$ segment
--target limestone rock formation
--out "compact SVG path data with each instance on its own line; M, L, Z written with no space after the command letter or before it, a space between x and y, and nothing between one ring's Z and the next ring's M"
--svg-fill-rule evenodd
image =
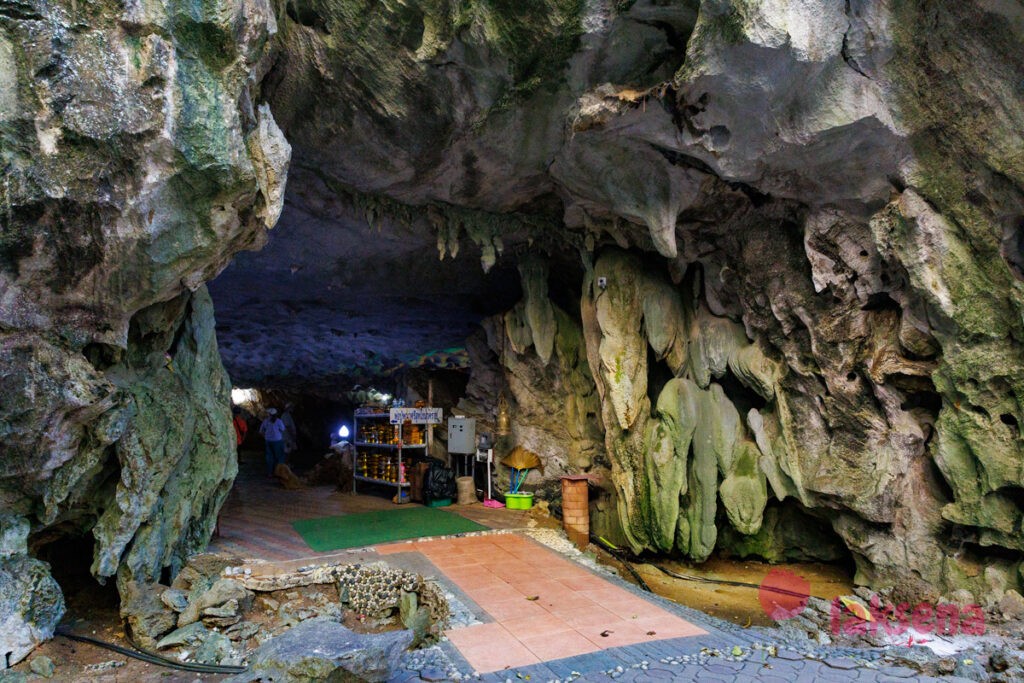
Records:
M0 636L0 647L4 652L4 669L17 663L23 659L40 643L52 637L57 626L65 612L65 603L60 587L50 575L50 567L47 563L25 556L0 561Z
M233 683L267 680L284 681L339 680L386 681L397 666L399 658L412 642L413 632L406 630L372 634L356 634L332 619L314 618L305 621L268 641L253 653L247 672L227 679Z
M52 636L65 611L64 597L59 586L50 575L50 567L45 563L27 556L28 521L23 518L7 514L0 514L0 650L3 654L3 670L24 659L41 642Z
M228 412L228 383L217 352L211 303L202 284L221 271L236 250L259 246L282 207L289 149L268 108L254 106L260 62L277 27L274 9L264 0L227 0L190 8L149 1L118 6L60 2L20 2L0 9L0 396L0 435L5 464L0 475L0 506L29 520L31 547L65 536L94 535L96 549L92 565L97 578L153 579L207 542L216 512L234 475ZM45 587L45 565L26 572L38 582L41 600L57 589Z
M205 283L239 250L259 246L279 215L271 250L240 262L213 286L230 364L247 380L327 385L341 378L374 377L451 351L477 321L484 325L466 346L473 372L464 406L490 420L502 389L514 407L510 446L523 445L551 462L550 477L569 471L603 473L602 520L633 547L706 557L717 548L772 557L834 556L840 541L857 565L857 581L920 597L965 590L992 603L1024 583L1024 409L1024 140L1024 23L1018 3L1006 1L766 0L601 1L309 0L222 0L196 9L146 2L121 8L26 2L0 14L0 226L0 430L5 456L0 505L30 522L30 543L66 533L95 535L94 574L148 582L203 544L232 475L226 376L220 366ZM818 521L802 536L791 529L806 514Z

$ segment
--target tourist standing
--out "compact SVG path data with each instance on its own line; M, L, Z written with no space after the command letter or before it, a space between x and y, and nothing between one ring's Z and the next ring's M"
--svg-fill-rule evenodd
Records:
M238 451L243 443L247 435L248 429L248 423L241 413L241 409L237 406L233 406L233 424L236 435L236 444Z
M285 462L284 437L286 429L284 422L277 415L276 408L269 408L268 417L260 424L259 433L265 438L265 454L268 476L273 477L276 466Z

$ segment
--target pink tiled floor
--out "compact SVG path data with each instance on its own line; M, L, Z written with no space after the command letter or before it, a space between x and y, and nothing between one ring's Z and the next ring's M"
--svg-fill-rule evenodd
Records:
M420 552L495 620L491 623L446 631L446 635L476 670L482 673L563 658L646 641L698 635L705 631L669 612L593 574L519 534L498 534L391 544L377 547L378 553Z

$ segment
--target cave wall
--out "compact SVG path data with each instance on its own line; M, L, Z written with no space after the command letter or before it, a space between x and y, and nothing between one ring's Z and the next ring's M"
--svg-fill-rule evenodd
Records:
M735 530L757 533L764 496L793 501L827 519L855 556L858 583L894 586L913 596L966 591L990 599L1021 583L1022 483L1019 235L1022 197L1021 15L1011 3L949 7L926 3L705 3L701 4L684 60L671 81L647 92L618 85L603 85L579 97L568 138L549 167L566 207L564 221L594 272L586 281L580 312L593 374L597 381L620 518L634 548L677 549L701 560L715 545L716 494ZM646 395L648 349L677 376L657 397ZM727 391L714 388L723 372L761 399L740 412ZM637 251L661 254L663 267L639 260ZM729 499L746 501L748 509L729 509ZM609 241L635 253L607 252ZM607 277L608 289L596 289L597 277ZM699 280L683 281L698 266ZM652 297L667 302L650 311Z
M395 0L225 0L196 6L28 1L0 10L0 303L0 433L4 450L0 506L30 523L30 546L61 534L94 534L96 575L150 579L202 544L231 474L226 389L203 285L239 250L259 247L281 214L286 192L330 226L341 197L346 220L426 232L445 264L472 254L482 269L515 265L522 281L522 304L486 324L469 349L493 377L471 379L468 400L492 416L488 387L505 386L516 411L515 438L553 460L551 471L600 470L622 535L634 548L680 551L700 560L716 547L755 544L790 502L826 521L855 556L858 581L920 595L965 591L991 600L1020 585L1024 532L1022 301L1024 17L1018 3L861 0L635 2ZM570 259L585 274L571 297L559 276ZM295 366L310 379L337 371L312 361ZM294 144L293 183L284 189Z
M153 578L180 565L184 557L204 545L235 470L228 418L228 381L217 352L212 306L204 286L239 249L259 247L281 211L289 148L266 105L256 106L253 94L277 19L266 1L227 1L194 5L89 2L9 3L0 8L0 371L0 438L4 468L0 472L0 507L28 523L30 551L62 535L92 535L96 540L92 568L97 577Z

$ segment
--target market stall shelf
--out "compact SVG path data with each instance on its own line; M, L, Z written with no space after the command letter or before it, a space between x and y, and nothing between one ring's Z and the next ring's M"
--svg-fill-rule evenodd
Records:
M406 473L413 464L413 454L426 454L426 430L423 423L417 423L400 409L391 410L364 408L356 411L354 415L356 458L353 480L353 494L359 481L396 487L395 502L400 504L408 501L408 496L402 491L410 486ZM419 419L432 421L432 414Z

